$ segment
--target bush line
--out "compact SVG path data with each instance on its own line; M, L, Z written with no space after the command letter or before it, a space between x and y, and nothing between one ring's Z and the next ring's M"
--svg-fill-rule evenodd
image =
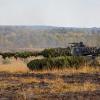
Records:
M41 59L33 60L27 64L28 68L31 70L47 70L50 69L48 70L56 69L60 69L65 68L68 67L66 68L70 67L72 68L73 67L78 68L83 65L87 62L87 59L86 58L81 56L82 57L74 56L64 56L60 57L48 58Z

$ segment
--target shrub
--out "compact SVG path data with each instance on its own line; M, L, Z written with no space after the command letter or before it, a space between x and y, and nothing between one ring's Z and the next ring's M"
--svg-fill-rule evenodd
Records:
M45 70L50 69L50 70L55 69L60 69L68 67L73 67L77 68L84 64L85 64L86 60L84 57L80 57L76 56L78 57L74 56L64 56L66 57L63 56L61 57L47 58L41 59L33 60L27 64L28 68L31 70L42 70L47 69Z
M42 55L45 57L52 57L65 56L70 56L71 55L69 46L68 48L54 48L46 49L41 52L41 56Z
M40 55L40 52L32 52L28 51L25 51L21 52L17 52L13 53L9 52L0 53L0 54L2 57L4 59L12 57L15 57L16 59L19 58L24 58L24 59L32 56L36 56Z
M26 51L22 52L16 52L14 56L16 59L19 58L25 58L23 59L33 56L38 56L39 54L39 52L31 52Z
M0 55L1 55L3 59L9 58L14 56L14 53L7 52L5 53L0 53Z
M16 52L15 55L18 59L18 57L21 58L26 58L30 56L31 54L31 52Z
M3 59L2 62L2 64L10 64L12 62L8 59Z

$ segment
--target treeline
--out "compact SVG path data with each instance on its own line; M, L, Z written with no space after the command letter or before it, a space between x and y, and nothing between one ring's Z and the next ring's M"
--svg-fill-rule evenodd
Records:
M6 48L14 49L17 48L41 48L45 47L46 48L51 47L49 48L54 47L64 47L68 45L67 43L78 42L78 41L82 41L91 46L100 46L100 28L74 28L70 27L66 28L62 27L57 27L41 26L43 27L39 26L0 26L0 49L1 47L4 51L5 49ZM23 45L21 44L22 42L23 44ZM26 39L27 38L29 39Z
M69 46L68 48L56 48L44 49L43 51L39 52L38 51L36 52L25 51L21 52L16 52L14 53L10 52L0 53L0 54L2 57L4 59L13 57L17 59L18 58L25 58L23 59L34 56L36 57L37 56L41 56L49 58L47 57L53 57L66 56L70 56L71 55Z
M14 57L15 59L20 58L25 58L23 59L30 57L35 56L35 57L41 54L39 53L41 52L33 52L26 51L22 52L17 52L13 53L9 52L1 53L0 54L1 55L3 59Z

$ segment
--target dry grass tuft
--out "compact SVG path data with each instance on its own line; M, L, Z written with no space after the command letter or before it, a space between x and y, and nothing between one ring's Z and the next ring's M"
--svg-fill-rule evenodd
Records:
M29 78L20 78L19 81L23 83L30 83L34 82L39 83L41 81L39 79L35 78L31 78L33 77Z
M98 84L96 84L87 82L85 83L70 83L72 84L66 83L57 83L53 84L53 86L51 90L52 93L58 93L71 92L76 92L89 91L94 91L98 89L100 89L100 85Z
M71 68L59 69L47 70L37 71L33 71L33 73L48 73L61 74L73 74L78 73L76 74L81 73L90 73L88 74L99 73L100 71L100 67L98 66L99 67L89 66L83 66L77 69L75 68Z

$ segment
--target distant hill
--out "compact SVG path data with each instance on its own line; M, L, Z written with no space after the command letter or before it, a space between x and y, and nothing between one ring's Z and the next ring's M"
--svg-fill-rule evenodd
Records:
M15 49L15 50L20 48L24 49L22 48L40 48L57 47L64 47L68 46L68 43L73 42L78 42L82 41L86 43L91 46L100 46L100 28L82 28L60 27L44 26L0 26L0 50L11 50Z

